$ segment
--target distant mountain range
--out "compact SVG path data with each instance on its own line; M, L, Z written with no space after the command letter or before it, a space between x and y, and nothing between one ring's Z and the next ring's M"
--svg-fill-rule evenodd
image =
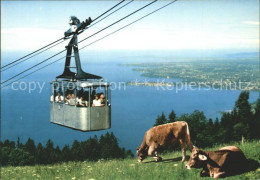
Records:
M244 57L249 58L259 58L259 52L240 52L242 53L238 53L226 54L230 57L232 57L237 58L235 57L240 58L246 58Z

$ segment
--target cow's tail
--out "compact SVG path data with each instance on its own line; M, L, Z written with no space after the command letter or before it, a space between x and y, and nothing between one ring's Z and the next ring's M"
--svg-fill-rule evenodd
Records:
M193 148L193 146L191 141L189 127L187 122L185 122L186 126L186 130L185 137L186 145L191 152Z

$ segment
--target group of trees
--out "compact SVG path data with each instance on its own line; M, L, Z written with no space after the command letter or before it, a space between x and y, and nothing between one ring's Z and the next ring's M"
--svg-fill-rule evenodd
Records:
M188 123L192 142L197 146L202 147L209 147L215 144L220 143L226 143L239 140L243 137L247 139L260 139L260 96L257 101L253 106L248 102L249 96L249 91L242 91L238 99L235 103L234 109L230 112L224 112L222 115L220 120L216 117L215 121L206 118L203 112L195 110L192 114L184 114L179 117L178 118L173 110L170 114L167 119L164 113L156 119L154 126L167 123L178 121L185 121Z
M25 144L20 143L20 139L18 138L17 142L6 140L2 143L0 141L1 150L0 159L1 165L5 165L20 166L24 165L45 164L51 164L60 162L77 161L83 161L87 160L94 161L101 159L124 158L129 157L133 157L132 152L119 147L117 139L113 133L106 133L103 137L103 134L98 140L97 136L93 136L95 137L82 142L75 140L72 145L73 146L65 145L61 150L58 145L55 148L53 142L49 139L46 144L45 147L40 143L36 146L33 140L30 137Z

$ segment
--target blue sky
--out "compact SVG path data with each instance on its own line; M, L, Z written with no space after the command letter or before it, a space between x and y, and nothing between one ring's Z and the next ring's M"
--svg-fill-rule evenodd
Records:
M127 28L93 45L88 47L88 49L108 50L112 49L137 50L157 49L161 50L196 49L238 49L259 51L259 0L253 0L180 0L175 3ZM26 2L16 1L1 1L1 47L2 51L30 51L41 47L63 36L63 33L69 28L68 21L71 15L77 16L81 21L91 16L93 19L120 1L30 1ZM78 39L84 38L92 34L115 21L148 3L148 1L135 1L123 9L84 32ZM168 3L170 1L159 1L153 5L116 25L83 43L79 46L85 45L150 12L155 9ZM54 49L58 51L64 49L64 43Z

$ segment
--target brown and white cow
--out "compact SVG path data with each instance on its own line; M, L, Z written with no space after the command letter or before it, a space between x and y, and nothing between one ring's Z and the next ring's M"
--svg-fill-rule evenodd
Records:
M215 178L219 178L237 174L238 173L245 171L246 168L248 164L248 161L245 156L243 152L238 147L234 146L227 146L222 148L217 151L206 151L200 150L196 147L193 147L192 152L190 156L190 158L186 166L188 168L186 169L197 168L203 168L203 169L200 174L202 177L207 176Z
M161 147L166 147L173 144L174 143L179 141L181 145L182 151L182 162L184 162L186 157L186 150L187 146L191 151L192 149L192 144L190 139L190 135L188 125L186 122L182 121L178 121L176 122L170 123L162 125L156 126L150 129L145 133L142 144L137 149L138 161L140 162L146 158L146 156L153 156L156 160L157 162L162 160L162 158L158 156L158 148Z

